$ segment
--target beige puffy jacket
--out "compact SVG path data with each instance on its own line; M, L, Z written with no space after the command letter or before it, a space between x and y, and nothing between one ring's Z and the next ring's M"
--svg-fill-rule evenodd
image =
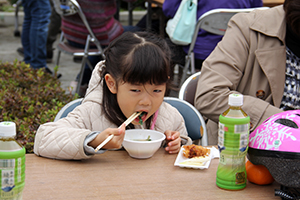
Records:
M203 64L199 80L195 97L195 107L206 117L211 120L207 123L209 144L217 144L217 125L219 115L228 108L228 96L232 93L240 93L244 95L244 104L242 108L250 117L252 126L252 130L272 115L283 111L279 107L282 99L285 83L286 57L286 49L285 42L286 28L285 13L282 5L265 10L255 10L254 12L237 14L232 17L228 25L228 28L222 40L206 60Z
M51 122L41 125L38 129L35 138L34 149L34 153L40 156L57 159L86 159L91 157L93 155L87 155L84 149L84 143L87 136L93 132L100 132L108 128L117 128L117 126L109 121L104 115L101 104L102 104L102 84L100 84L100 77L98 71L103 62L99 62L95 68L92 75L87 93L81 105L77 107L65 118L61 119L56 122ZM179 131L182 139L183 137L188 144L191 144L191 139L187 136L187 132L185 127L184 120L178 111L173 107L167 103L163 102L159 109L159 113L155 125L154 129L163 133L167 130ZM103 153L104 151L99 151Z

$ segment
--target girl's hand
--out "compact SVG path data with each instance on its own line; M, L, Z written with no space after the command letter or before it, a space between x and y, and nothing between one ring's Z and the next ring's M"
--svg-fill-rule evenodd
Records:
M167 151L171 154L176 153L178 153L180 149L181 145L181 142L180 133L176 131L167 130L164 134L166 135L167 147L164 149Z
M91 141L88 145L94 147L92 148L97 148L97 146L101 144L105 139L111 135L115 135L114 136L107 144L102 147L104 149L116 149L121 148L123 140L124 140L125 132L125 124L121 124L123 125L119 128L108 128L104 130L104 131L97 135L95 139Z

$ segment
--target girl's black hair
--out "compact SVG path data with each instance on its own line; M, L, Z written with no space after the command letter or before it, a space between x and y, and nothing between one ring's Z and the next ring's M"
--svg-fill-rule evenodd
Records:
M165 40L149 32L138 32L134 33L130 32L126 32L110 43L104 53L106 57L105 62L106 67L102 70L101 75L103 82L103 109L107 118L119 127L126 119L119 106L117 101L116 94L112 94L108 88L104 79L105 74L110 74L117 82L124 82L132 84L144 84L148 83L157 85L167 83L167 89L170 84L170 66L171 52ZM147 128L150 128L152 117L150 117L146 122ZM134 128L132 124L127 127L130 128Z
M286 15L286 21L287 25L291 28L292 31L300 37L300 0L285 0L284 4L283 5Z

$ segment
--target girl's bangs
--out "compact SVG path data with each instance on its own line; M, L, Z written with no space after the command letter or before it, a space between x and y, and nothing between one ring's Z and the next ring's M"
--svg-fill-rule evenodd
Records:
M158 48L153 45L145 45L141 48L137 47L131 55L127 59L123 68L124 70L123 77L123 81L133 84L143 84L147 83L159 85L162 84L167 83L169 79L170 69L170 61L166 59L165 53Z

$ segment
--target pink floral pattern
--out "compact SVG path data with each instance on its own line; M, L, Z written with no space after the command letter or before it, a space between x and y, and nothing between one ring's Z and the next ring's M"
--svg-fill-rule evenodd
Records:
M250 135L249 142L249 146L256 149L269 150L279 151L294 152L300 152L300 132L299 128L293 128L274 122L278 119L282 118L289 119L296 123L300 128L300 116L296 115L300 113L300 111L296 110L297 111L288 111L281 113L276 114L272 116L267 120L255 129Z

